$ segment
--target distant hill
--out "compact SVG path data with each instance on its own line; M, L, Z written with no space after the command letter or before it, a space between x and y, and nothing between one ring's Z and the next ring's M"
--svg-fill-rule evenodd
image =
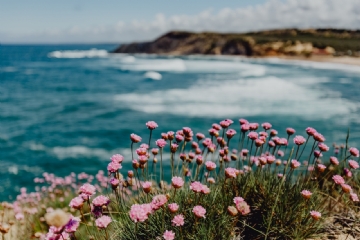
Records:
M123 44L113 51L115 53L140 53L182 55L197 54L220 55L270 56L285 55L303 55L307 56L316 55L329 55L340 56L344 55L359 56L360 48L360 30L330 29L282 29L278 30L273 30L244 33L225 33L205 32L199 33L180 31L172 31L150 42L136 42L128 44Z

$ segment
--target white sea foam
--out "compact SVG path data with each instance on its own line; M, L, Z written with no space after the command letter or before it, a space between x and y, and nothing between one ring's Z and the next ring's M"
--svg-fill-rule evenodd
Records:
M323 119L338 115L349 115L359 108L359 104L337 97L332 97L337 92L310 87L306 84L302 85L300 80L295 82L275 77L263 77L259 78L219 81L200 81L194 85L187 89L174 89L151 92L146 94L142 93L133 93L116 95L115 100L121 102L121 104L138 111L149 113L167 113L181 115L201 117L242 116L269 115L290 115L313 119Z
M155 80L160 80L162 79L162 75L160 73L152 71L148 71L150 72L146 72L144 75L145 78Z
M93 48L94 49L86 50L70 50L58 51L54 51L49 53L48 56L54 58L101 58L106 57L110 54L105 50L104 50Z

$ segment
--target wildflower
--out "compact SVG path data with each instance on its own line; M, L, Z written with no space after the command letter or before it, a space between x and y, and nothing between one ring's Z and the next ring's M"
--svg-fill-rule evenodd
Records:
M242 149L240 154L242 155L240 156L246 157L248 154L249 150L246 149Z
M331 158L330 156L330 160L331 164L336 165L334 166L339 165L339 162L337 158L332 156Z
M181 214L174 216L174 218L172 220L172 225L175 226L179 227L184 225L184 216Z
M327 152L329 149L329 148L326 144L322 143L319 143L318 145L319 149L323 152Z
M95 220L95 223L97 227L101 229L105 229L112 221L112 220L109 216L105 216L105 215Z
M145 193L149 193L151 190L152 186L152 182L148 181L146 181L142 183L142 187Z
M176 141L178 142L182 142L184 139L185 138L181 135L177 134L175 137Z
M259 157L258 159L261 165L266 165L267 164L267 160L266 157Z
M199 166L200 165L203 163L203 157L200 155L199 154L196 158L196 162Z
M132 141L134 143L136 143L141 142L142 138L139 136L133 133L130 135L131 142Z
M314 156L317 158L322 157L323 156L321 152L322 151L315 150L314 152Z
M123 163L121 162L125 159L124 158L123 156L119 154L116 154L114 155L110 158L112 162L119 163Z
M140 146L140 148L145 148L146 150L149 149L149 145L144 143L143 142Z
M352 173L349 169L345 168L344 169L344 173L347 178L351 178L352 177Z
M205 138L205 135L201 133L197 133L196 136L196 137L199 141Z
M172 204L168 204L168 207L171 213L174 213L178 211L179 207L179 205L175 203L170 203Z
M24 215L22 213L18 213L15 215L15 219L19 221L20 221L24 219Z
M277 159L275 163L277 165L275 166L280 166L282 162L280 159Z
M184 184L184 180L180 177L176 177L176 176L172 178L172 186L177 189L177 188L181 188Z
M225 129L226 128L228 128L231 124L229 121L225 120L224 120L220 122L220 126Z
M341 184L342 190L346 193L350 193L352 189L350 185L346 184Z
M258 147L262 146L264 143L264 141L260 139L256 139L255 142L255 146Z
M244 202L244 199L241 197L235 197L233 200L233 201L236 205L242 202Z
M200 182L196 181L195 181L190 184L190 188L193 192L198 193L200 193L202 190L203 186Z
M48 225L58 228L62 227L66 225L70 219L70 217L67 213L60 209L57 209L52 212L48 213L45 214L45 219Z
M272 164L275 160L275 156L270 155L266 157L266 160L268 164Z
M344 184L345 182L345 180L339 175L334 175L332 178L336 184Z
M283 174L279 173L278 175L277 173L278 178L283 178Z
M230 139L236 134L236 131L232 129L230 129L226 131L227 138Z
M174 232L170 230L171 231L166 230L163 235L164 240L171 240L175 239L175 234Z
M280 144L286 146L288 145L288 142L286 138L281 138L280 140Z
M152 212L152 208L151 208L150 204L146 204L138 205L140 204L136 204L132 205L129 213L131 220L136 223L139 222L143 222L147 220L148 219L148 215Z
M312 194L309 190L305 190L301 191L301 194L304 199L310 199L310 198Z
M249 122L245 119L241 119L243 118L239 119L240 126L241 125L248 124Z
M85 183L84 185L80 187L80 193L84 194L88 197L89 197L95 194L96 188L92 185L88 183Z
M237 204L236 203L236 208L239 212L242 215L246 215L250 213L250 206L244 201L242 202L241 202Z
M238 215L238 209L237 211L236 207L232 206L228 206L227 210L229 214L229 215L234 216Z
M152 150L151 151L154 156L158 154L159 150L158 148L152 148Z
M215 179L211 177L210 176L207 180L207 182L208 182L212 184L216 183L215 182Z
M209 134L212 136L218 137L219 135L219 133L216 129L212 128L210 129L209 130Z
M198 205L194 207L192 211L196 217L201 218L205 218L206 210L206 209L199 205Z
M164 195L157 195L153 197L151 204L153 210L157 210L161 208L164 204L165 205L168 200L166 196Z
M134 169L138 169L140 166L139 162L135 159L132 161L132 165Z
M151 130L153 130L158 127L158 124L156 122L152 121L148 121L146 124L147 128Z
M311 217L315 220L319 220L321 217L321 213L316 211L310 211L310 213Z
M160 148L163 148L167 143L164 139L159 139L156 141L156 145Z
M306 141L306 139L302 136L298 135L296 136L295 136L293 140L295 144L299 146L305 143Z
M258 138L258 133L256 132L250 132L248 135L248 137L252 140L254 140Z
M296 132L295 129L291 128L287 128L286 131L288 135L292 135Z
M324 172L326 168L326 166L322 164L318 164L317 166L317 170L320 172Z
M205 185L203 185L201 191L201 193L205 194L205 195L210 193L210 188Z
M270 123L266 122L262 124L262 126L265 130L269 130L272 126Z
M322 142L326 141L325 140L324 136L321 134L317 132L315 133L314 133L313 137L315 141Z
M273 137L277 135L278 133L279 132L274 129L273 128L270 132L270 136Z
M241 125L241 131L245 133L246 132L250 129L250 125L248 124L245 124Z
M69 206L72 208L77 209L81 209L84 203L84 201L82 197L79 196L74 198L70 201Z
M236 178L237 174L238 174L238 170L234 168L229 168L231 167L225 169L225 176L228 178Z
M143 156L147 154L147 149L145 148L141 148L141 147L137 149L136 148L136 152L138 156Z
M351 147L349 150L350 154L355 157L359 157L359 150L357 148Z
M79 226L81 221L80 218L72 216L71 217L69 221L65 226L65 231L69 233L73 233L76 232L76 231Z
M216 164L215 163L211 161L208 161L204 164L206 165L206 169L209 171L211 171L215 169L216 168Z
M121 164L116 162L110 162L108 165L107 170L112 173L114 173L118 171L118 170L122 168Z
M298 167L302 164L295 159L292 159L294 160L291 160L291 168L294 169L298 168Z
M354 169L358 169L359 168L359 164L355 161L354 160L350 160L348 161L349 163L350 168Z
M307 130L306 131L308 135L312 136L316 133L318 132L313 128L309 127L305 129Z
M355 193L350 193L350 199L354 202L359 202L359 199L357 194Z

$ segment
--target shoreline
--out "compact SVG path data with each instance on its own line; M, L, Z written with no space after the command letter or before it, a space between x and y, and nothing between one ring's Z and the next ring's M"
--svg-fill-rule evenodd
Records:
M356 66L360 66L360 58L355 57L343 56L339 57L327 56L313 56L309 57L295 56L274 56L274 57L282 60L299 61L317 62L326 63L330 63L347 65ZM259 57L265 59L270 57Z

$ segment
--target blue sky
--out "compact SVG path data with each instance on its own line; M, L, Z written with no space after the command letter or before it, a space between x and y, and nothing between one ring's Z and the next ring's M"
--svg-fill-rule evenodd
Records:
M29 43L95 42L115 42L152 39L165 32L174 29L197 31L206 31L240 32L273 28L292 27L334 27L355 28L360 26L360 0L354 0L220 0L184 0L180 1L150 0L137 1L107 0L103 1L97 0L0 0L0 42Z

